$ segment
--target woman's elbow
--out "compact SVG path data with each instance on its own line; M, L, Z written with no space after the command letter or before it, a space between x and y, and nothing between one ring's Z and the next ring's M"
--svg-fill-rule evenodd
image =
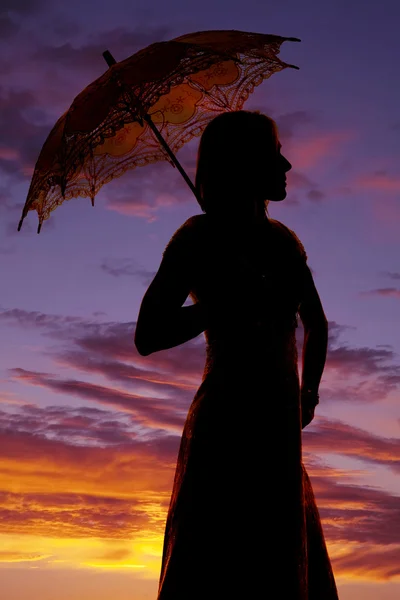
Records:
M152 350L148 342L148 338L147 338L142 335L138 334L137 328L134 337L134 343L136 348L138 352L141 356L147 356L151 354L154 350Z
M135 346L139 354L144 357L149 356L152 352L152 351L145 347L135 342Z
M303 322L303 327L305 332L313 332L314 334L327 337L329 333L329 324L327 319L323 316L319 317L321 318L317 318Z

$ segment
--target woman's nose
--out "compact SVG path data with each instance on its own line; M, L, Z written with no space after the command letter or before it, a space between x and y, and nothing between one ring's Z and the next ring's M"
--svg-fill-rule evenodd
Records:
M285 158L284 159L284 168L285 172L289 171L292 167L291 163Z

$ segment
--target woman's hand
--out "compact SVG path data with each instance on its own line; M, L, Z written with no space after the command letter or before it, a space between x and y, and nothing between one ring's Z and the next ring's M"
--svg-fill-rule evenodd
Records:
M319 396L318 391L307 389L302 389L300 399L301 397L301 408L302 430L311 423L314 418L315 408L319 402Z
M301 413L302 419L302 429L303 429L308 425L311 423L314 418L315 407L302 407Z

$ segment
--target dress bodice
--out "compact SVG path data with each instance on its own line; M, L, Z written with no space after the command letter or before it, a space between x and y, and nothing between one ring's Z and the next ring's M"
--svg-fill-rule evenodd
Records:
M204 303L210 310L211 322L205 333L207 348L207 361L205 373L225 364L232 366L236 362L249 362L253 365L266 362L275 363L282 369L287 361L293 362L295 349L295 330L297 326L297 314L301 300L303 275L307 257L303 246L294 232L278 221L267 218L258 228L250 229L232 227L227 223L217 223L205 215L194 215L176 233L170 242L185 238L187 269L190 273L190 296L193 301Z
M252 232L231 228L226 222L217 226L205 215L197 215L187 221L173 237L169 246L168 282L178 291L172 294L174 309L190 294L192 300L207 306L206 314L199 306L179 314L192 315L199 332L206 322L207 359L203 379L191 403L183 430L166 524L158 600L168 600L275 597L277 588L279 597L295 600L339 600L312 487L302 462L301 398L297 366L296 315L302 301L306 270L306 255L297 235L278 221L269 220Z

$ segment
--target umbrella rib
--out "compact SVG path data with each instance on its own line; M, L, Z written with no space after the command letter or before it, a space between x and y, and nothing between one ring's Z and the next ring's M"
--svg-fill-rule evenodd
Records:
M195 196L198 200L197 193L195 187L185 171L160 132L152 120L150 115L146 114L142 117L147 123L160 143L163 148L171 159L173 163L181 174ZM107 50L102 54L107 63L110 68L113 65L117 62L110 52Z

